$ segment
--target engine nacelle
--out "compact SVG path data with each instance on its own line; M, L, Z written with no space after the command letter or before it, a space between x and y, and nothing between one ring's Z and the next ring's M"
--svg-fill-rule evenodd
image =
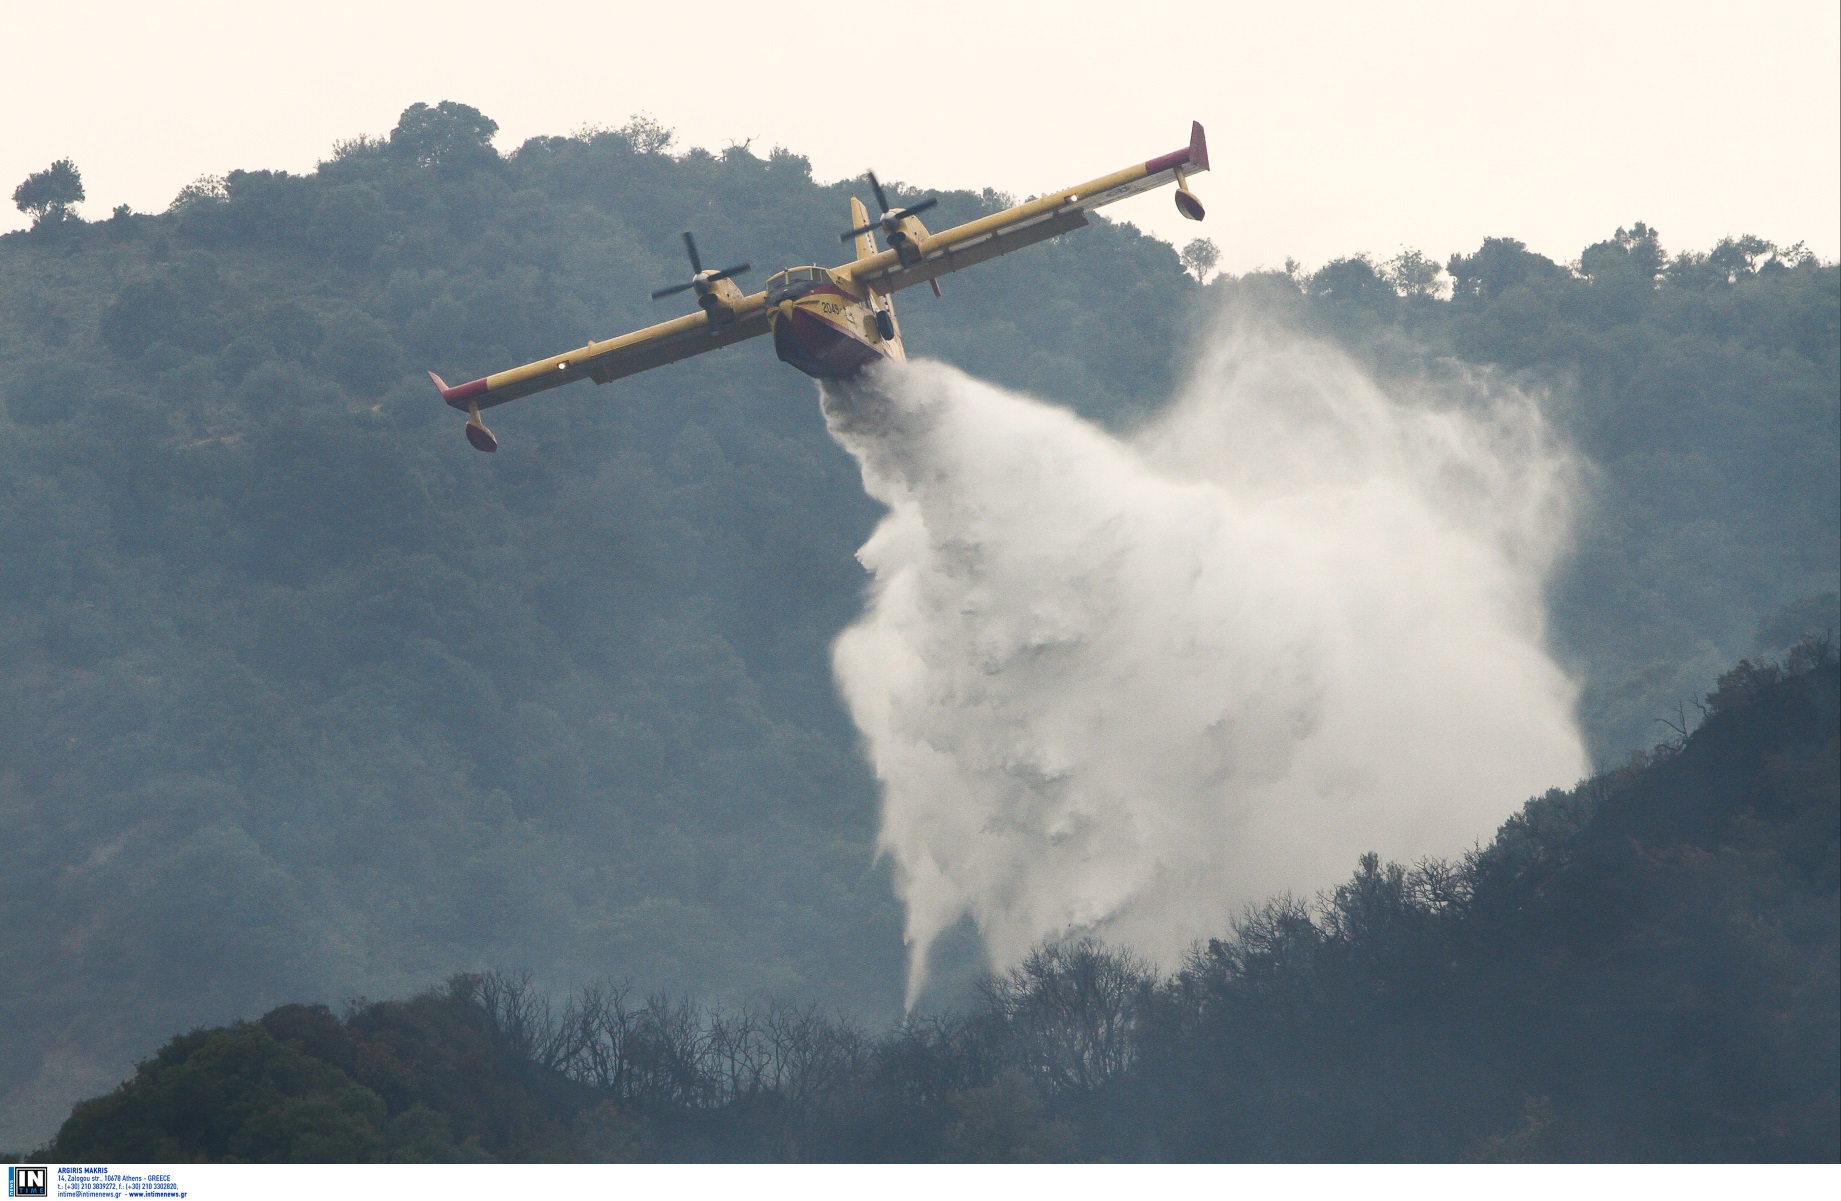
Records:
M745 296L739 287L729 279L723 278L708 281L699 279L696 284L697 303L704 311L712 331L731 323L736 319L737 308Z
M920 245L931 235L919 218L912 216L898 217L884 217L882 224L883 233L891 249L895 250L900 261L906 266L912 266L921 260Z

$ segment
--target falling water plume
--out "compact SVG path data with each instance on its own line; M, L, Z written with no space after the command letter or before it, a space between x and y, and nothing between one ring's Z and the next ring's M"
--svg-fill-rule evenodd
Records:
M858 555L873 580L866 612L835 644L835 673L885 792L880 847L894 862L911 954L909 1004L919 995L934 939L969 913L1000 968L1043 939L1091 932L1170 965L1195 939L1221 933L1248 902L1331 885L1367 850L1398 860L1457 853L1487 835L1528 794L1577 779L1587 764L1573 716L1575 688L1544 650L1543 584L1564 543L1573 468L1529 397L1473 372L1409 397L1383 390L1331 346L1252 325L1227 323L1168 413L1124 440L1061 409L984 384L942 364L914 361L823 392L826 421L888 513Z

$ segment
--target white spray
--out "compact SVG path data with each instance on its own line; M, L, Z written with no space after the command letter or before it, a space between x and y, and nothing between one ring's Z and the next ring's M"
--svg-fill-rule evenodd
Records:
M1404 860L1456 852L1484 837L1528 794L1576 780L1587 764L1572 714L1575 690L1543 650L1543 584L1566 528L1569 466L1528 397L1471 382L1437 402L1389 397L1332 347L1244 327L1225 326L1183 398L1155 425L1124 442L1062 410L992 388L938 363L916 362L823 395L831 433L859 461L867 490L891 510L858 556L874 579L868 611L835 645L835 673L885 790L881 841L907 909L912 1004L935 938L969 912L1000 968L1043 939L1091 931L1169 965L1197 938L1222 933L1247 902L1335 883L1365 850Z

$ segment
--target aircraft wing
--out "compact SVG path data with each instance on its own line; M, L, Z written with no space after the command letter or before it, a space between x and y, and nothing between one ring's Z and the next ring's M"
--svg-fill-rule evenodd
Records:
M593 341L577 349L451 387L430 372L446 403L465 412L473 404L482 410L520 397L585 378L603 383L769 333L764 291L747 296L733 306L734 319L713 329L706 314L700 311L604 341Z
M879 294L907 288L1087 225L1086 211L1150 190L1209 168L1203 127L1195 122L1189 146L1099 178L922 238L906 260L893 248L834 270L834 274L847 272ZM1200 204L1185 192L1177 197L1184 214L1200 219Z

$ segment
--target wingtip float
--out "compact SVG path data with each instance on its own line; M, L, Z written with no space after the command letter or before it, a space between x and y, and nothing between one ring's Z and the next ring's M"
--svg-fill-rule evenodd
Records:
M1194 121L1188 146L1099 178L936 233L927 230L919 215L937 205L937 197L895 207L872 172L867 177L882 215L872 220L860 199L851 197L851 227L840 239L856 248L854 260L829 269L814 265L789 268L770 276L763 291L745 295L732 279L753 269L750 263L705 270L692 233L682 234L692 270L691 279L652 292L653 300L693 291L700 311L452 387L433 371L428 372L446 404L467 413L466 438L478 451L495 452L499 441L481 420L480 410L585 377L601 384L760 335L771 335L778 358L816 378L848 378L878 360L907 358L891 294L925 282L939 295L938 277L1088 225L1088 211L1174 182L1176 208L1187 219L1202 221L1206 209L1189 187L1189 177L1209 169L1204 127ZM878 247L878 233L889 247Z
M475 380L458 386L449 386L434 370L427 373L447 403L468 412L469 419L465 427L465 434L470 444L480 451L489 453L497 450L498 444L495 435L485 426L480 418L477 397L487 394L486 379Z

